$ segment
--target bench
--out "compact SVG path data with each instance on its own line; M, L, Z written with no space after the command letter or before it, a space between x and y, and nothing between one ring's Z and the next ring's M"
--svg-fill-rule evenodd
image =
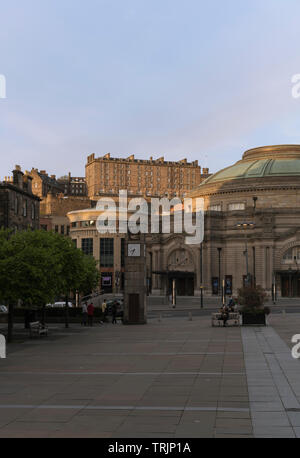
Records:
M230 312L229 315L229 317L227 321L227 324L231 321L234 326L239 326L240 324L240 314L237 312ZM219 326L223 325L222 314L220 313L213 313L212 316L212 324L213 328L215 326L215 322L217 322Z
M35 334L39 336L44 335L48 335L48 327L43 325L38 320L37 322L33 322L29 323L30 335L31 338Z

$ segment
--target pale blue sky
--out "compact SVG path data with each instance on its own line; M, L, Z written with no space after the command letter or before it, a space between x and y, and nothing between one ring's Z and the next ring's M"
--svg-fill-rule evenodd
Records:
M186 157L190 160L198 159L200 164L215 171L239 159L245 149L266 144L300 143L300 100L291 97L291 76L300 72L300 0L25 0L0 0L1 14L0 39L0 72L7 78L7 99L0 101L0 132L1 178L9 173L16 163L27 169L36 167L58 175L71 171L73 175L83 175L87 154L101 155L110 151L112 155L125 157L133 153L140 158L165 155L166 160L176 160Z

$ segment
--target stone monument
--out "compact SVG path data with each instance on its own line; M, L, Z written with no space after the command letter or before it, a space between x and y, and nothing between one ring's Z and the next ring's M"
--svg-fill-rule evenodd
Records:
M139 234L135 235L129 234L125 242L125 279L124 302L124 324L147 324L146 298L146 293L147 289L146 282L146 250L145 237Z

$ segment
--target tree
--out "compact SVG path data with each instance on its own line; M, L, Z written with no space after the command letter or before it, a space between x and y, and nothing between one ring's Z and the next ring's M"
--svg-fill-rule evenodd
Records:
M53 302L55 297L60 294L65 296L67 304L71 289L82 291L88 288L93 288L97 282L98 274L95 261L91 258L84 256L82 251L76 248L71 239L52 232L30 230L14 234L7 230L0 230L0 297L9 305L8 334L8 341L12 340L13 324L13 307L20 299L23 305L41 307L43 311L43 322L45 313L45 304ZM66 306L66 327L68 327L68 310Z
M83 266L80 280L80 284L77 290L84 295L87 295L95 289L99 284L100 276L101 276L99 271L97 268L97 262L92 256L88 256L82 253L82 262Z
M238 301L243 307L243 312L252 313L262 313L265 311L263 306L266 301L267 297L265 290L261 286L257 286L253 287L249 285L238 290Z
M21 300L23 305L30 306L38 306L43 308L43 313L46 304L53 301L56 291L56 287L60 273L57 264L57 253L55 249L55 242L57 235L43 231L30 231L18 232L14 235L7 231L1 231L0 266L0 281L1 297L9 304L8 337L8 341L12 340L13 320L13 310L16 303Z

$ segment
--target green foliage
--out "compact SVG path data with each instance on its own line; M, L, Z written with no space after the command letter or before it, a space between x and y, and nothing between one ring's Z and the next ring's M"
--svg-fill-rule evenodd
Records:
M94 259L84 255L81 250L77 249L70 238L52 232L40 231L26 231L13 234L9 231L0 230L0 299L9 303L15 303L20 299L25 306L41 306L53 301L57 295L68 296L71 290L78 290L82 292L93 289L97 284L99 276Z
M82 259L83 267L81 272L80 283L78 290L84 296L92 292L99 284L100 279L101 275L97 267L97 263L95 259L91 256L87 256L82 253Z
M266 293L261 286L254 287L250 286L248 287L244 287L238 290L238 301L242 306L242 312L247 313L265 313L264 304L266 301L267 297Z

